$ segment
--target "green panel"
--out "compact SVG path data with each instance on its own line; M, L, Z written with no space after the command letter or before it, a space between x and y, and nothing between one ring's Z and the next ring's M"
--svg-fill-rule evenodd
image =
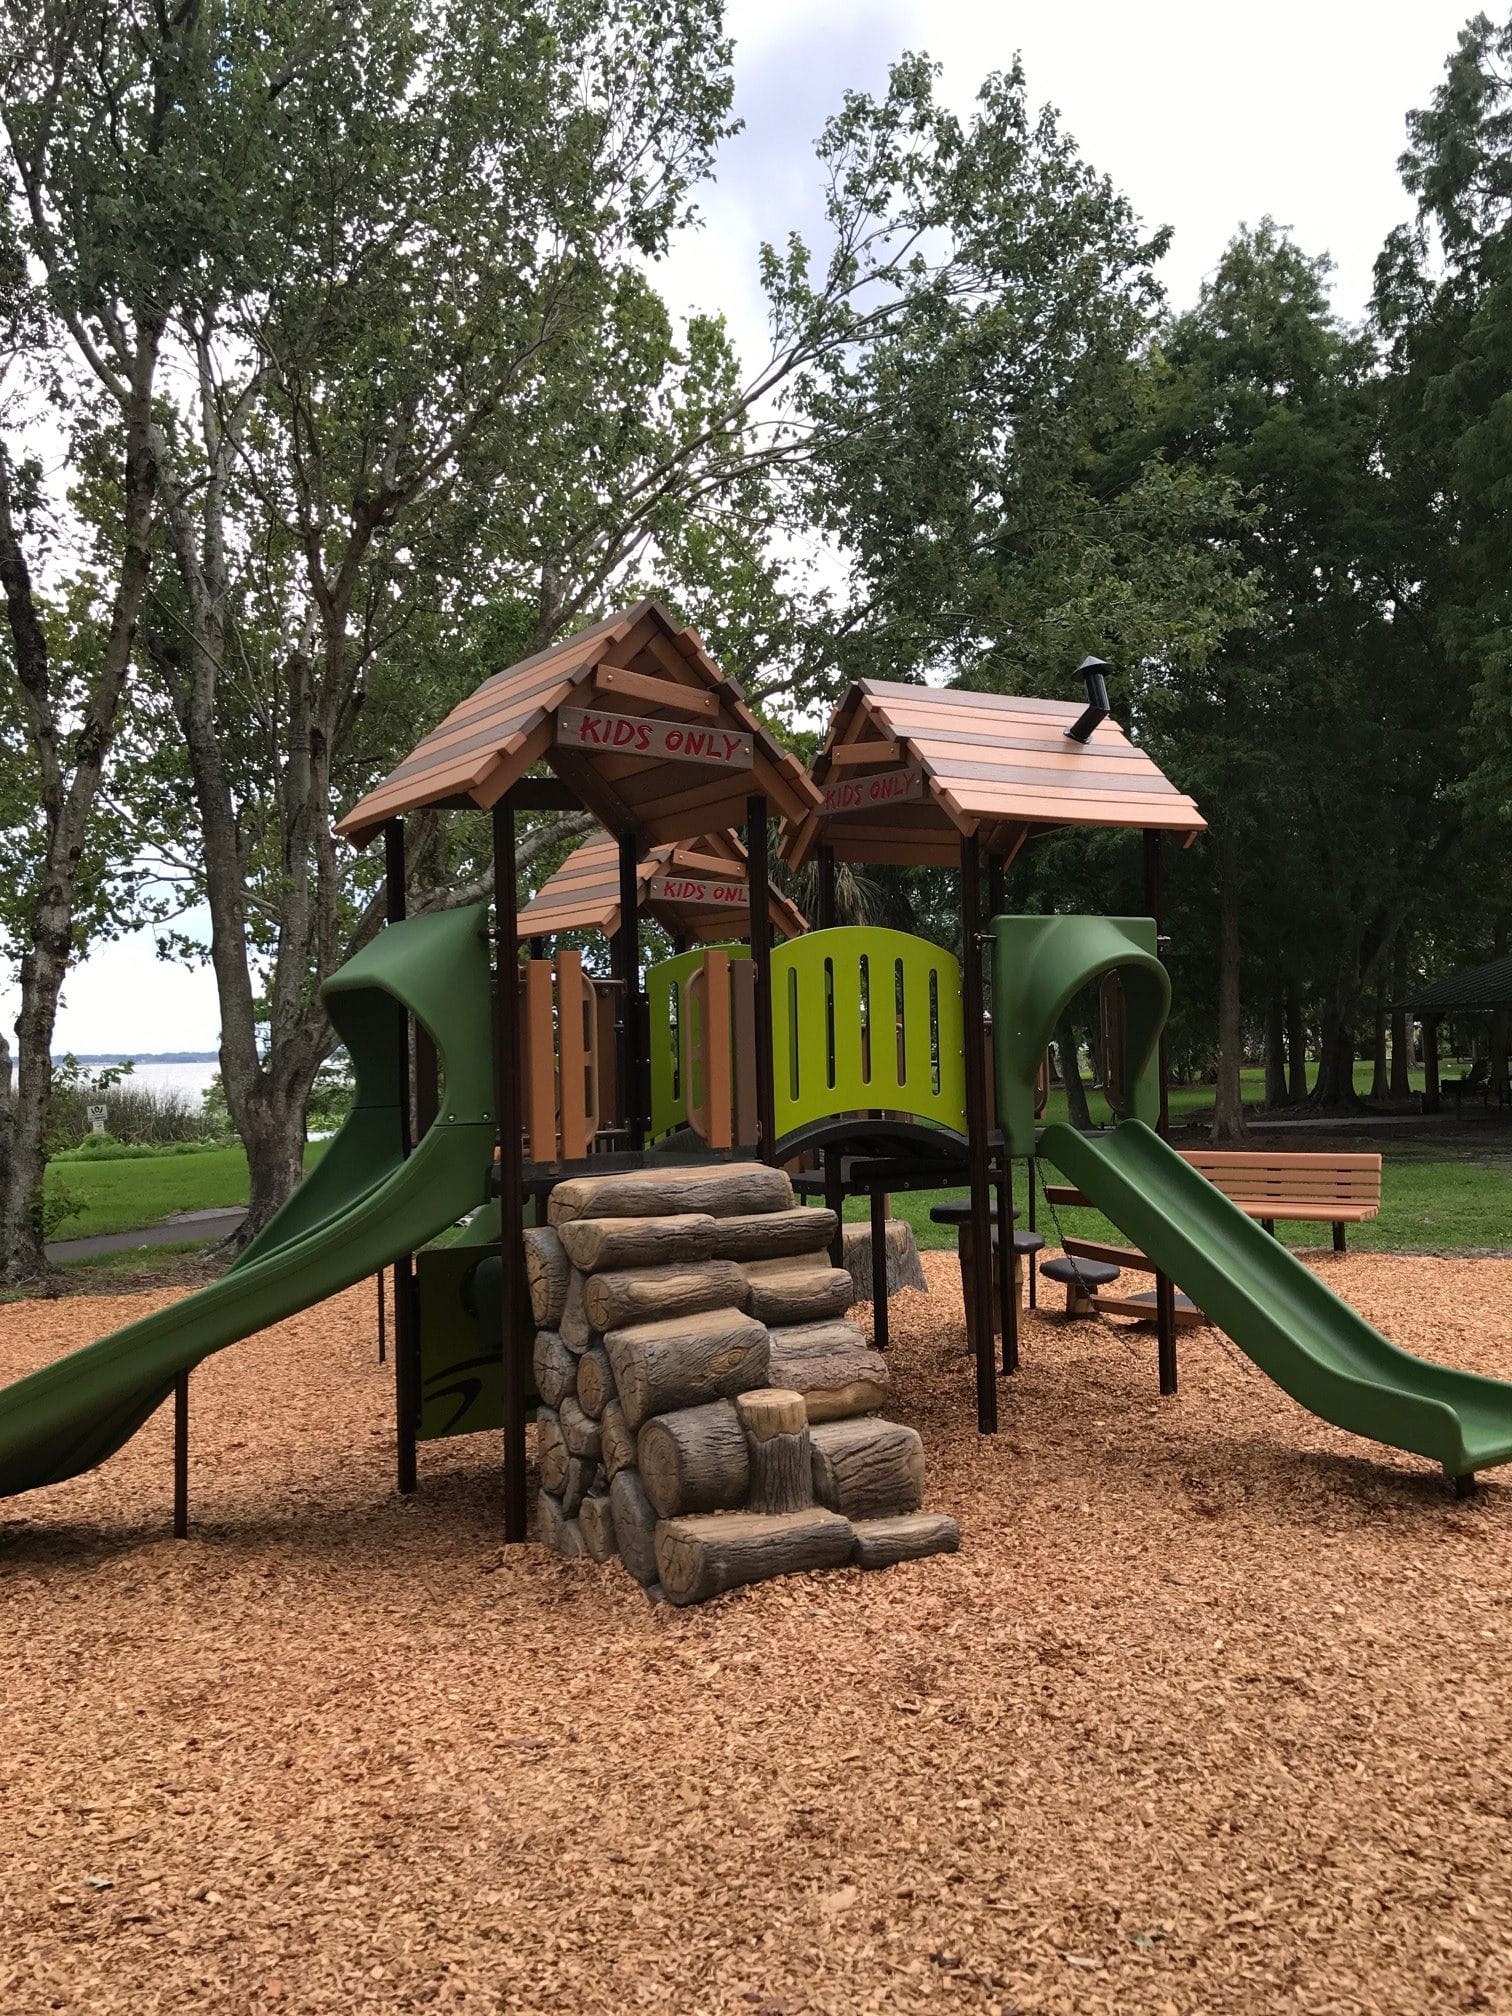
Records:
M203 1358L365 1278L476 1210L487 1196L497 1133L492 1111L487 913L480 904L387 927L325 986L324 997L357 1076L352 1112L316 1167L224 1277L198 1293L30 1375L0 1394L0 1496L78 1475L117 1450L172 1392L176 1376ZM399 1064L401 1018L415 1013L436 1041L447 1096L439 1117L407 1159L401 1153Z
M1124 990L1129 1117L1155 1125L1159 1117L1159 1039L1170 1005L1170 979L1157 953L1156 928L1152 919L1067 916L1000 916L993 920L992 994L997 1108L1013 1156L1035 1153L1035 1087L1042 1058L1064 1010L1082 988L1111 970L1119 973Z
M1259 1368L1311 1412L1344 1430L1427 1457L1454 1477L1512 1460L1512 1385L1427 1361L1397 1348L1340 1299L1321 1280L1138 1120L1094 1138L1057 1123L1043 1130L1038 1149L1205 1312Z
M651 1137L655 1141L687 1125L687 1097L691 1079L691 1019L688 1012L687 989L709 950L724 950L732 959L749 958L749 947L739 942L717 947L703 946L650 966L645 979L645 993L651 1088Z
M909 1115L959 1131L965 1130L965 1080L959 964L950 953L920 937L883 929L848 927L811 933L778 947L772 954L776 1116L778 1138L813 1122L853 1112L874 1110ZM898 1005L898 974L902 975L901 1018Z
M416 1257L421 1395L419 1439L432 1440L487 1430L502 1430L502 1361L498 1324L487 1337L467 1292L480 1259L478 1248L454 1244L423 1249Z

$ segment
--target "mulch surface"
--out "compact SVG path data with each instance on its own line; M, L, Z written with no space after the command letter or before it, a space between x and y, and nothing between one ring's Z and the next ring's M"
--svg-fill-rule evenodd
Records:
M193 1539L168 1539L170 1422L166 1411L101 1472L0 1508L0 2016L43 2012L741 2011L746 2016L875 2010L1408 2012L1512 2007L1512 1481L1458 1504L1427 1466L1324 1428L1203 1331L1183 1335L1180 1398L1158 1400L1152 1340L1034 1318L996 1440L977 1438L954 1260L925 1256L934 1293L894 1303L894 1414L924 1432L931 1504L960 1518L962 1552L868 1576L853 1570L743 1590L692 1613L653 1609L620 1571L499 1546L500 1488L486 1438L423 1449L419 1498L393 1496L390 1375L375 1365L370 1284L209 1362L193 1379ZM1328 1280L1408 1349L1503 1373L1512 1261L1440 1263L1362 1255L1317 1260ZM0 1379L17 1374L170 1298L163 1294L0 1308Z

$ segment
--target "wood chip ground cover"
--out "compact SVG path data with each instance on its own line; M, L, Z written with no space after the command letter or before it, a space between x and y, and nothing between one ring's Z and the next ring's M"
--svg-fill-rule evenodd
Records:
M1025 1323L1023 1373L1003 1386L1004 1432L976 1437L955 1263L926 1257L933 1293L894 1303L894 1415L924 1434L931 1506L960 1518L962 1552L869 1576L855 1570L758 1586L689 1613L650 1608L622 1572L499 1545L500 1492L486 1438L422 1450L420 1497L393 1497L390 1374L374 1364L370 1284L209 1362L193 1378L193 1540L169 1540L169 1415L96 1474L0 1508L0 2013L727 2010L757 2016L874 2010L1401 2012L1512 2008L1512 1479L1457 1505L1427 1466L1333 1433L1200 1331L1183 1336L1181 1397L1157 1399L1152 1344L1044 1315ZM1512 1264L1353 1257L1317 1260L1327 1279L1408 1349L1505 1374ZM7 1380L170 1297L164 1293L0 1309L0 1379Z

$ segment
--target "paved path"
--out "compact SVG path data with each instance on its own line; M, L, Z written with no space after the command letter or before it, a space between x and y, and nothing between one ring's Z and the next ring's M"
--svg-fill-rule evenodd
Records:
M49 1242L44 1250L49 1261L59 1262L193 1240L217 1241L226 1238L237 1229L246 1214L243 1208L199 1210L177 1214L154 1226L74 1239Z

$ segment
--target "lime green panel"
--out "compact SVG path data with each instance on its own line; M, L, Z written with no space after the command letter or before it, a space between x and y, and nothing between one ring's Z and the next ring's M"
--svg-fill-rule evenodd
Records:
M687 1125L687 1100L692 1081L692 1022L688 1011L687 988L694 976L701 970L707 950L725 950L732 959L749 957L749 946L737 942L718 947L702 946L651 966L646 975L645 992L651 1087L651 1136L653 1141Z
M1393 1345L1329 1289L1314 1270L1300 1262L1142 1123L1128 1120L1108 1133L1087 1137L1060 1123L1043 1130L1038 1149L1198 1305L1259 1368L1307 1409L1337 1427L1428 1458L1454 1477L1512 1460L1512 1385L1419 1358Z
M1157 954L1156 929L1153 919L1070 916L1001 916L993 919L993 1020L998 1112L1013 1156L1035 1153L1035 1086L1042 1058L1064 1009L1085 985L1117 969L1124 988L1129 1117L1154 1125L1159 1119L1159 1040L1170 1006L1170 979Z
M846 927L812 933L778 947L772 955L776 1118L778 1137L825 1118L869 1109L909 1115L959 1131L965 1130L965 1083L959 962L947 951L919 937L883 929Z

